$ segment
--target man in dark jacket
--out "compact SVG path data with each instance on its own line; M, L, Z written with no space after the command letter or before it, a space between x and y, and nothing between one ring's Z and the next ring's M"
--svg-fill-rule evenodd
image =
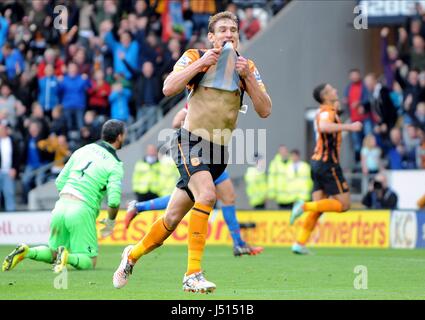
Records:
M363 197L362 204L371 209L397 209L398 196L387 186L386 176L381 173L377 174L370 184L368 193Z
M398 118L398 114L390 96L390 90L385 86L378 82L375 74L371 73L366 76L364 81L369 93L369 101L366 109L370 110L375 127L374 131L378 136L378 143L381 147L389 141L389 133L396 123Z
M156 74L153 63L149 61L144 62L140 71L142 72L132 69L125 59L124 63L131 71L135 80L133 90L134 99L137 112L136 114L137 120L143 119L145 120L141 126L140 133L142 134L155 124L157 120L158 106L162 94L161 89L160 82Z
M22 161L25 165L25 169L22 177L23 191L23 201L25 204L28 203L28 194L30 190L34 187L34 183L36 178L34 175L34 171L38 169L44 165L52 161L54 155L45 151L40 150L37 145L38 141L42 139L41 134L41 126L39 121L35 120L31 120L28 129L29 135L25 143L25 147ZM40 174L36 177L39 182L44 182L44 174Z

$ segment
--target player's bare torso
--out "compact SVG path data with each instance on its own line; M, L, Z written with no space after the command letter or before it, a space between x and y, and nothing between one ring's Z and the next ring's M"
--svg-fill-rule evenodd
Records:
M240 106L240 95L239 90L232 92L199 86L187 103L189 104L188 113L183 127L202 138L217 144L227 145L231 138L231 135L236 126L237 119Z

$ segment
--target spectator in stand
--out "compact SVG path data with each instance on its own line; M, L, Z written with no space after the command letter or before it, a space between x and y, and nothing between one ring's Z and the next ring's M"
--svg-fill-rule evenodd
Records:
M111 106L111 119L115 119L123 121L127 123L130 121L129 103L131 96L131 90L123 86L121 82L115 82L112 86L112 91L109 97L109 101Z
M15 126L16 120L16 114L15 107L16 99L14 95L12 94L10 86L6 83L3 83L0 88L0 111L2 111L6 112L8 122L12 127Z
M33 102L37 100L39 95L40 90L38 80L34 73L30 71L30 68L26 68L28 69L20 75L19 79L15 79L15 86L12 86L12 90L17 99L21 101L25 106L31 106Z
M137 120L146 119L141 126L140 130L140 134L142 134L155 124L157 120L158 104L160 100L162 88L158 78L155 73L153 62L147 61L143 63L141 72L131 69L133 76L136 80L133 87L134 99L137 111ZM128 66L127 61L123 62Z
M9 133L7 120L1 120L0 123L0 192L4 199L6 211L13 211L16 209L15 198L15 184L19 171L20 160L19 156L19 147L17 143Z
M86 58L86 49L83 47L78 47L78 48L72 61L77 65L78 69L78 73L83 74L87 74L87 75L91 73L91 64L87 63Z
M374 125L374 131L378 136L378 144L382 146L389 141L389 132L396 124L398 117L397 111L392 102L389 89L378 82L375 75L372 73L366 76L364 82L369 94L369 101L365 108L366 110L370 110Z
M122 73L126 79L131 79L131 73L128 69L124 64L122 58L121 60L121 55L124 54L125 60L130 64L132 68L136 69L138 68L139 50L139 44L136 40L132 40L132 34L128 30L124 30L119 36L121 40L118 42L115 38L111 30L106 34L104 39L105 43L111 51L113 56L113 61L114 73Z
M392 170L413 169L416 167L416 160L413 154L409 154L405 145L402 139L401 129L397 128L393 128L390 133L390 137L392 146L387 153L388 169Z
M355 157L356 161L359 161L363 138L367 135L371 133L373 129L373 125L370 113L369 105L369 93L361 77L360 71L357 69L352 69L349 73L349 78L350 82L345 90L344 99L345 106L349 111L351 122L361 121L363 125L362 131L351 133L352 140L355 153Z
M29 125L28 130L29 135L25 143L24 156L23 161L22 161L25 165L25 169L22 178L23 191L22 193L23 199L23 203L26 204L28 203L28 193L34 186L35 181L36 177L34 176L33 171L38 169L52 160L52 155L46 152L41 151L37 146L38 142L41 140L40 135L41 129L40 122L32 120ZM36 179L40 182L44 182L44 175L39 175Z
M23 141L26 136L27 132L27 127L26 129L25 125L28 120L29 116L27 113L27 108L21 101L17 100L15 104L16 116L16 121L14 126L13 127L13 137L18 141Z
M423 131L425 131L425 102L422 102L417 105L416 111L414 115L412 123Z
M67 74L62 78L59 78L59 91L62 97L61 102L63 106L63 110L65 117L67 120L67 126L69 130L79 130L83 125L84 114L86 107L86 90L90 87L90 83L86 74L80 75L78 72L78 67L75 63L71 62L68 66Z
M45 177L46 181L53 179L55 179L63 168L65 164L65 160L71 153L70 149L69 151L67 140L65 135L56 136L53 132L47 139L38 141L37 146L40 151L44 151L54 155L54 164L50 170L50 174Z
M418 169L425 169L425 131L418 129L418 135L420 139L420 143L418 147L417 147L415 151L416 157L416 165Z
M151 61L154 63L156 70L161 70L164 64L164 60L166 59L166 51L160 40L159 36L156 36L154 32L151 32L147 35L144 47L144 53L142 53L142 58L141 63L147 61Z
M9 81L13 80L17 77L24 71L25 67L24 57L18 49L14 48L7 42L2 49L2 55L0 59L0 72L5 75L5 79L9 80Z
M49 122L45 116L43 109L39 103L35 101L31 107L31 112L30 117L27 124L25 125L28 126L31 120L32 121L36 121L39 123L40 127L40 132L39 136L42 140L43 139L47 138L50 132L50 126Z
M109 21L114 21L115 17L116 17L118 12L117 1L111 0L105 0L103 1L98 1L96 2L95 13L95 25L99 25L104 21L111 20Z
M393 88L391 92L390 93L390 97L392 102L394 106L397 110L398 115L401 116L403 113L403 91L400 85L397 81L394 81L393 84Z
M416 149L420 144L420 137L419 137L417 128L413 125L412 124L408 124L403 127L402 134L404 143L406 148L406 152L408 156L412 161L413 162L416 157L415 153Z
M6 42L8 37L9 23L7 19L0 14L0 48L2 48Z
M194 24L193 31L199 34L206 33L208 32L208 25L209 17L217 12L216 5L215 1L205 0L190 0L190 5L189 3L190 8L193 13L192 18Z
M420 34L412 34L412 46L408 42L408 36L404 28L399 28L399 46L401 49L401 56L408 60L410 68L414 69L425 70L425 45L424 40Z
M155 66L154 65L156 75L160 78L161 81L165 80L165 79L169 73L171 73L176 62L177 62L181 55L181 46L180 42L176 39L172 37L168 43L167 49L166 49L164 62L161 69L155 68Z
M89 98L88 103L88 109L93 110L99 115L103 115L109 117L110 115L110 111L108 98L111 92L111 86L105 80L104 73L101 69L94 72L94 77L91 83L91 88L88 89L88 94Z
M56 76L54 74L54 70L53 65L47 64L44 70L45 76L38 80L39 91L38 102L42 107L45 115L51 119L51 112L54 107L59 103L59 83Z
M377 147L376 140L373 134L369 134L364 138L363 145L361 152L361 159L362 173L365 175L372 174L376 174L381 168L381 159L380 161L381 153L381 148Z
M91 110L90 110L85 113L84 120L84 125L81 129L80 131L81 139L81 146L83 146L87 144L95 142L100 139L100 135L102 124L97 121L95 112Z
M92 26L95 22L95 16L94 9L95 11L95 6L94 2L82 2L79 14L78 31L79 29L78 36L78 42L82 44L85 47L89 47L90 39L94 37L95 33Z
M66 135L68 131L67 127L67 123L66 119L63 114L63 107L60 105L56 105L52 110L52 120L50 128L50 131L58 136L62 135Z
M394 46L389 46L388 43L389 28L386 27L381 30L381 62L384 69L385 83L388 88L393 88L394 84L394 75L396 68L396 61L399 59L398 54L398 49Z
M401 72L400 71L403 67L403 62L399 59L396 64L397 66L395 74L395 78L400 85L403 90L404 95L403 108L403 113L404 117L408 116L408 121L411 121L411 119L416 110L416 106L420 99L422 90L421 89L419 79L419 69L409 69L407 79L401 76Z
M137 17L149 17L152 13L152 8L150 8L146 0L136 0L134 4L134 10Z
M58 77L64 75L66 68L64 61L59 57L58 57L56 52L54 49L48 48L44 53L44 59L42 60L38 66L37 71L37 76L39 79L45 76L45 67L49 64L54 66L54 73L56 77Z
M245 14L244 18L240 21L240 31L241 37L247 39L245 40L250 40L255 34L261 30L261 25L259 20L254 16L253 12L254 12L252 7L247 7L245 10Z
M371 180L367 194L363 197L362 204L369 209L396 209L397 207L398 198L395 192L391 190L388 186L386 177L383 173L379 173L375 178Z

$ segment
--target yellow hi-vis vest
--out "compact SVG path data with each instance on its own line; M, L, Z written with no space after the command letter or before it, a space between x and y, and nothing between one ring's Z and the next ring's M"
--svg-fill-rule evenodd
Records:
M160 190L158 195L161 197L172 194L176 185L177 181L180 176L177 168L174 161L171 157L167 156L163 156L160 161Z
M293 163L289 160L284 162L278 153L271 162L269 167L268 176L268 195L269 199L273 200L279 204L289 204L294 202L294 198L291 192L290 188L291 188L289 179L288 174L288 167Z
M309 164L305 162L299 161L297 171L295 171L295 167L293 162L291 161L287 168L287 175L289 180L291 197L292 201L302 200L306 201L310 200L313 183L311 176L311 168Z
M152 164L147 163L143 160L139 160L136 164L133 174L132 181L133 190L135 193L144 194L150 192L154 193L158 195L160 191L161 186L160 185L160 169L161 165L159 161Z
M253 207L264 204L267 198L267 178L266 173L259 170L255 167L249 167L246 172L244 178L246 185L246 193L248 197L250 206Z

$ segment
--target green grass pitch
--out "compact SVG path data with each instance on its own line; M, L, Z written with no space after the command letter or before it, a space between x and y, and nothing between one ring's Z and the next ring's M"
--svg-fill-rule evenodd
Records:
M27 299L31 300L44 299L76 299L80 300L103 299L147 299L151 300L220 299L276 300L291 299L425 299L425 250L331 249L313 249L315 255L307 256L293 255L288 248L266 248L263 254L256 256L233 257L231 248L226 246L208 246L205 253L203 265L208 279L216 283L218 289L211 295L187 293L182 291L182 278L185 271L187 255L185 246L165 246L142 258L136 266L127 286L119 290L112 288L112 275L119 262L123 246L101 246L99 252L97 270L81 271L68 267L68 288L59 290L54 288L54 275L50 265L26 259L10 272L0 272L0 299ZM358 264L367 267L367 289L358 290L353 287L357 274L353 271ZM14 248L13 246L0 246L1 259Z

